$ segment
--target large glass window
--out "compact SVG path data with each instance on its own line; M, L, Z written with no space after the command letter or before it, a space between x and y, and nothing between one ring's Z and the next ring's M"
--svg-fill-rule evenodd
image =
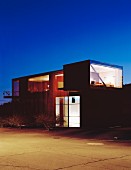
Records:
M56 97L56 126L61 126L68 127L68 97Z
M69 96L64 97L56 97L56 119L57 121L56 126L73 127L80 127L80 96Z
M14 80L13 83L13 96L19 96L19 80Z
M69 127L80 127L80 96L70 96L69 99Z
M104 65L92 63L90 65L90 83L92 87L95 86L99 86L103 87L104 86L109 87L122 88L122 68L109 66L108 65Z
M46 76L41 76L30 78L28 80L28 91L33 92L39 92L48 91L49 89L49 75L44 75Z

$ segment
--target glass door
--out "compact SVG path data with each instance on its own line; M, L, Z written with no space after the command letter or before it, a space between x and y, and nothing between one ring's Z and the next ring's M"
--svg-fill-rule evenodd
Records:
M63 97L56 97L56 126L65 127L80 127L80 96L67 96Z
M80 96L69 96L69 127L80 127Z
M56 97L56 126L64 127L68 127L68 97Z

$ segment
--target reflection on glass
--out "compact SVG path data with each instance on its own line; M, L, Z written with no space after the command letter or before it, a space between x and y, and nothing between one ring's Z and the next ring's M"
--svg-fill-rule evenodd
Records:
M13 83L13 96L19 96L19 80L14 80Z

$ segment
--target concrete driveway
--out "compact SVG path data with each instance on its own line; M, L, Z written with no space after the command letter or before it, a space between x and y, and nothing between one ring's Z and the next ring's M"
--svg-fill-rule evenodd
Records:
M55 133L50 132L42 130L28 130L22 129L24 130L16 129L0 129L0 170L131 170L131 147L130 143L116 142L107 141L103 140L97 140L74 138L69 137L59 136Z

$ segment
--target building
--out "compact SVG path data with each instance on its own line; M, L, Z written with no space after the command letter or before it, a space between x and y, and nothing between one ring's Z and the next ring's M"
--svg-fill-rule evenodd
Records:
M118 125L122 124L121 109L121 90L123 86L122 78L123 76L123 67L114 65L107 64L100 62L91 60L83 61L64 65L62 70L60 70L38 74L16 78L12 80L12 96L4 96L12 99L12 103L14 106L14 112L24 115L28 116L29 120L31 116L40 114L47 115L54 120L59 117L61 121L54 126L67 127L80 127L84 128L101 127L106 127Z
M123 121L125 126L130 127L131 125L131 84L125 84L124 86L123 84L122 96L123 100L122 104L123 108L122 109Z

